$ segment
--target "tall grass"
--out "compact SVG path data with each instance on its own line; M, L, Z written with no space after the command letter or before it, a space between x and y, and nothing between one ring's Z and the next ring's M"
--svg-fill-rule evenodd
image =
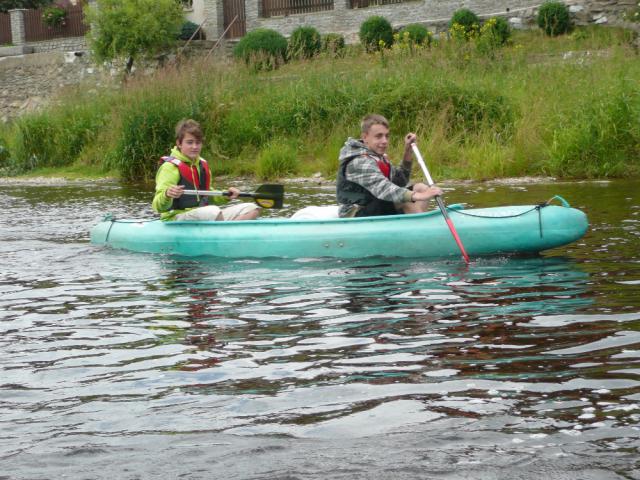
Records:
M430 47L409 52L393 50L380 54L366 54L355 48L341 58L326 57L290 63L273 72L256 73L241 64L194 64L165 69L151 76L129 82L119 90L104 92L99 98L69 93L48 110L23 117L0 135L9 150L14 171L82 163L93 168L115 169L127 180L153 179L158 158L174 145L173 125L188 116L202 122L205 134L204 157L209 159L215 175L254 175L267 178L320 171L327 176L335 175L338 151L347 136L358 136L359 118L373 111L387 116L392 123L391 157L400 159L403 134L416 130L422 151L436 178L486 178L540 174L571 177L608 177L640 174L640 84L640 63L626 31L600 27L576 31L568 36L547 39L538 32L515 32L512 44L487 54L467 43L441 40Z

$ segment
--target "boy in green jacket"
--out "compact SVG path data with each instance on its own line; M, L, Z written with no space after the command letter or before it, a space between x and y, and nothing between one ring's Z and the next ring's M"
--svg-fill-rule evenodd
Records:
M241 203L219 208L230 200L237 199L240 192L235 186L228 188L229 197L203 197L196 195L184 195L184 190L211 190L211 172L206 161L199 156L202 146L203 134L200 126L195 120L187 119L178 123L176 127L176 145L172 150L169 156L162 157L162 163L156 175L156 183L155 194L152 204L154 211L161 213L161 220L252 220L257 218L261 209L253 203ZM210 200L215 205L209 205Z

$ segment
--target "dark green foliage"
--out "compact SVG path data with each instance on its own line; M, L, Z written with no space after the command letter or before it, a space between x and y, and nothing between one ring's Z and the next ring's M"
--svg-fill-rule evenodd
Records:
M7 144L7 140L0 134L0 175L4 173L9 167L10 158L11 158L10 152Z
M387 117L397 131L411 131L413 123L426 112L447 112L447 134L452 136L460 132L466 132L467 135L479 132L484 128L489 127L502 138L508 138L512 129L515 116L514 108L508 98L488 89L463 87L448 82L437 84L417 81L410 84L389 84L378 90L378 94L370 99L377 112Z
M309 59L316 55L320 52L322 44L320 34L314 27L306 26L300 26L293 31L289 39L288 48L288 58L297 59Z
M549 36L557 36L569 32L571 29L571 22L568 7L562 3L552 1L542 4L538 12L537 21L538 26Z
M409 24L401 29L399 33L401 41L407 33L408 37L411 43L415 45L423 45L428 46L431 41L431 36L427 28L422 25L418 24Z
M468 9L462 9L455 11L449 23L450 29L454 24L458 24L464 27L466 33L471 32L474 28L478 28L480 24L479 17L472 11Z
M287 49L287 41L285 37L278 32L270 29L257 29L247 33L237 44L233 52L235 57L240 59L257 70L270 70L276 68L285 61Z
M35 9L51 4L53 0L0 0L0 12L5 13L13 9Z
M57 5L52 5L44 9L42 15L42 20L45 25L52 28L59 27L64 25L67 13L65 9Z
M345 45L345 41L344 37L340 34L334 33L327 33L322 39L322 51L326 53L331 56L338 57L344 54Z
M121 123L118 127L120 133L118 142L114 150L109 153L107 159L107 169L117 169L125 180L148 180L154 178L160 157L167 154L175 143L175 126L181 119L192 118L200 122L203 127L206 140L209 126L203 119L199 108L195 103L179 101L177 92L169 97L152 92L148 92L143 97L132 103L121 114Z
M280 138L272 140L264 146L258 157L256 173L259 178L264 180L281 178L294 173L299 169L297 155L297 150L295 146L295 142L290 139L284 139Z
M126 74L131 73L134 61L139 58L151 58L161 53L165 53L175 45L184 19L182 6L174 0L98 0L85 8L85 20L93 26L86 35L87 40L95 60L99 62L121 59L126 61Z
M492 22L490 29L491 33L495 39L498 44L503 45L510 39L511 35L511 27L508 22L504 17L495 17L491 20L495 21L495 23Z
M392 76L367 80L366 91L361 89L361 84L356 88L341 84L338 78L301 88L292 87L272 95L269 103L253 97L238 105L225 116L217 130L224 133L220 139L221 146L227 155L238 155L240 147L251 145L259 149L274 137L293 137L307 135L314 125L345 124L372 111L381 113L391 120L395 131L412 131L418 118L426 116L430 118L443 110L447 112L447 131L452 135L458 132L479 132L488 126L502 138L508 138L513 125L514 108L508 99L490 90L462 87L451 83L435 84L430 80L417 75L409 81L399 82L398 77Z
M568 175L582 177L598 177L623 176L632 163L628 159L638 159L640 155L640 124L638 120L638 112L640 108L640 90L626 86L615 92L596 92L591 96L586 98L571 113L573 122L566 121L556 128L551 151L552 160L548 166L548 173L552 175Z
M389 21L383 17L379 16L371 16L361 24L359 34L361 42L368 52L377 51L383 48L389 48L393 43L393 30Z
M86 145L91 143L105 125L107 119L99 114L103 112L91 105L80 105L65 109L59 109L49 113L45 112L21 117L16 123L16 137L14 159L24 171L42 167L58 167L71 165Z
M206 38L204 33L202 30L198 30L199 26L191 21L187 21L181 26L181 31L178 37L181 40L187 41L193 37L194 40L203 40ZM197 29L198 33L193 36Z

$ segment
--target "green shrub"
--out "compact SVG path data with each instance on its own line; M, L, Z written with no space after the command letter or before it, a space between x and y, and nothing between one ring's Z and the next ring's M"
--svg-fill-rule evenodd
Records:
M318 31L314 27L306 26L300 26L293 31L289 39L288 50L288 58L295 59L307 59L311 58L319 53L322 46L321 37Z
M8 134L5 136L1 130L0 133L0 172L6 171L8 169L11 156L9 150L7 138L8 138Z
M92 27L85 36L95 62L99 64L105 61L123 61L126 75L131 74L135 61L142 59L155 59L157 56L173 49L184 21L184 13L181 3L174 0L98 0L86 4L84 21Z
M297 149L293 142L282 139L274 139L263 148L258 157L257 166L257 174L260 179L274 179L286 176L294 173L298 170Z
M248 32L238 43L234 49L234 56L242 60L248 65L252 66L256 70L271 70L276 68L285 61L287 49L287 41L285 37L275 30L261 28Z
M569 32L571 28L571 22L567 6L560 2L550 1L550 2L543 3L538 12L537 21L538 26L549 36L557 36Z
M344 37L340 34L334 33L329 33L324 35L322 39L322 51L329 55L334 57L338 57L344 55L345 41Z
M61 27L66 24L66 19L67 13L65 9L58 5L54 5L47 7L43 10L42 19L43 23L51 28Z
M430 45L431 41L431 37L430 33L427 28L422 25L418 24L409 24L401 29L399 32L399 35L402 40L407 36L412 45L422 45L426 46Z
M16 135L12 151L13 159L22 171L43 167L61 167L73 164L85 146L93 141L97 135L106 126L106 105L82 103L70 106L51 109L21 117L16 122L15 127Z
M511 28L507 20L503 17L493 17L486 21L481 29L481 35L490 35L497 46L498 45L503 45L508 42L511 36Z
M200 26L190 21L186 21L182 26L178 38L186 41L190 40L196 31L199 31L192 39L199 40L203 40L206 38L203 30L198 30Z
M632 164L628 159L637 159L640 143L640 124L637 119L640 108L640 90L630 91L628 87L622 86L618 91L614 88L608 92L598 92L586 98L568 113L572 118L561 117L554 127L553 140L550 150L551 158L547 167L549 175L557 175L583 177L598 177L623 176Z
M510 37L511 31L509 24L503 17L495 17L487 20L483 25L480 30L478 38L476 40L476 46L479 52L490 57L494 57L496 51L506 43Z
M449 23L449 29L453 28L457 24L463 27L466 35L469 35L474 29L478 29L480 24L479 18L472 10L462 8L454 12L451 19Z
M198 105L198 100L185 101L180 91L170 92L152 91L143 92L137 97L130 98L130 102L119 113L119 124L114 126L119 130L118 139L114 149L107 154L105 162L106 169L118 171L123 179L139 181L153 179L157 169L157 163L160 157L168 153L170 149L175 143L175 126L182 118L192 118L201 123L206 139L208 135L209 124L203 121L203 116Z
M389 48L393 43L393 30L391 25L388 20L380 16L371 16L361 24L359 34L361 42L365 49L370 52L380 50L383 48Z

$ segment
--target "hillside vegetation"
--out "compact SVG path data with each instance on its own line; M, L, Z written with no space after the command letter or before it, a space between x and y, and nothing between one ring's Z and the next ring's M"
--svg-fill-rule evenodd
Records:
M367 53L357 46L349 47L343 56L323 56L288 63L273 71L259 73L243 64L199 63L196 58L178 68L170 66L148 77L134 78L120 88L97 92L80 88L65 91L49 109L23 117L0 129L0 173L14 175L54 168L83 170L92 175L115 171L124 180L140 181L153 179L159 158L174 144L173 129L177 121L188 116L201 122L206 133L203 156L210 160L215 175L247 175L265 178L321 173L329 178L335 175L338 152L346 137L358 135L360 117L373 111L387 116L392 124L392 158L399 159L404 133L416 130L421 151L436 178L480 179L532 175L584 178L635 176L640 173L640 64L631 33L618 29L593 27L555 38L544 37L539 31L516 32L508 46L486 49L471 42L441 39L421 48L400 43L389 50Z

